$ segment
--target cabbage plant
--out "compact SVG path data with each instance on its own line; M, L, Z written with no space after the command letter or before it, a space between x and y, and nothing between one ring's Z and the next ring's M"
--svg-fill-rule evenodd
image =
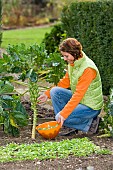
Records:
M20 100L19 96L15 95L11 95L14 91L14 87L9 81L5 80L0 80L0 125L3 126L3 129L5 133L9 133L15 136L19 135L20 130L19 132L20 127L26 126L28 123L28 115Z

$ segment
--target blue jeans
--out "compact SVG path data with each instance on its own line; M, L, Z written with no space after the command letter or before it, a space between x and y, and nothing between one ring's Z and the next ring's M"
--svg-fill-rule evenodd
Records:
M82 104L78 104L77 106L64 122L63 126L64 126L77 129L78 130L82 130L80 131L86 132L88 131L90 127L94 117L96 117L100 112L100 110L93 110L93 109L86 106ZM50 92L51 99L55 114L55 118L57 121L59 114L59 113L65 106L71 98L72 97L72 93L71 90L65 89L66 88L57 87L53 87Z

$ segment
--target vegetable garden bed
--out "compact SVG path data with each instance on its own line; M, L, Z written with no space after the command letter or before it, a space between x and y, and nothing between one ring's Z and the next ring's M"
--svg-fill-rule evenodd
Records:
M59 169L67 170L69 169L74 170L78 170L76 169L83 170L91 170L92 167L95 170L112 170L113 168L113 155L106 153L108 154L97 154L94 150L93 153L89 154L89 156L85 156L88 154L82 156L78 155L79 156L72 154L74 153L70 153L67 157L59 158L58 155L54 158L37 159L38 158L31 160L20 160L10 162L10 161L4 163L0 162L0 169L3 170L11 169L18 170L26 170L24 169L31 170L45 170L43 169L52 170L61 170ZM108 149L112 151L113 153L113 138L98 138L99 134L93 135L84 134L80 132L77 135L67 136L66 137L58 136L53 140L50 141L42 138L37 132L36 135L36 142L32 141L31 136L31 126L30 124L27 126L20 130L20 137L14 137L6 135L5 136L1 129L0 134L0 144L1 146L5 146L8 144L12 143L15 145L23 146L23 150L25 146L26 145L31 144L33 149L34 145L36 145L36 150L39 145L46 142L49 147L53 145L58 142L59 142L59 147L62 146L61 150L63 149L62 153L63 152L67 152L67 149L74 140L75 144L78 142L75 140L83 140L85 143L81 147L85 148L87 139L89 140L92 150L92 144L95 144L96 148L98 146L102 149ZM46 119L54 118L52 109L50 109L38 106L39 114L39 119L40 121L45 115ZM25 101L24 105L31 117L32 113L32 112L30 108L30 103ZM19 149L18 148L13 151L14 156L13 154L11 157L16 159L15 155ZM67 148L66 147L65 149L63 144L60 144L65 140L67 140ZM28 156L33 151L29 150L28 152ZM84 154L84 149L82 149L82 150ZM23 156L24 158L24 154L23 152ZM49 148L44 149L45 150ZM88 148L85 149L88 150Z

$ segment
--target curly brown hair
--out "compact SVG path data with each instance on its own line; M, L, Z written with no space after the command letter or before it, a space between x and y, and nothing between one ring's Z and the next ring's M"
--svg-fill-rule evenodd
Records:
M75 59L75 60L79 58L80 57L82 57L82 46L80 42L74 38L68 38L64 40L59 46L59 50L61 51L70 53Z

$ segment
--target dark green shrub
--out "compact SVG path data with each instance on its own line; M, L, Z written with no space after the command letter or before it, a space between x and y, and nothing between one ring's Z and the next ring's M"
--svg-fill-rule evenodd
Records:
M50 33L46 33L44 38L43 41L44 45L45 43L45 47L46 49L48 54L51 53L56 52L54 51L58 51L58 48L60 41L66 37L65 31L62 29L62 25L60 24L56 24L58 25L54 25Z
M75 2L69 5L70 6L65 6L62 12L61 19L63 28L65 28L67 35L67 37L73 37L77 39L82 43L84 52L95 62L99 69L101 75L103 87L103 93L105 94L109 94L109 92L110 88L113 83L113 31L113 1L111 0L102 0L104 1L86 2Z
M2 37L2 27L1 29L2 23L2 0L0 0L0 45L1 47Z

